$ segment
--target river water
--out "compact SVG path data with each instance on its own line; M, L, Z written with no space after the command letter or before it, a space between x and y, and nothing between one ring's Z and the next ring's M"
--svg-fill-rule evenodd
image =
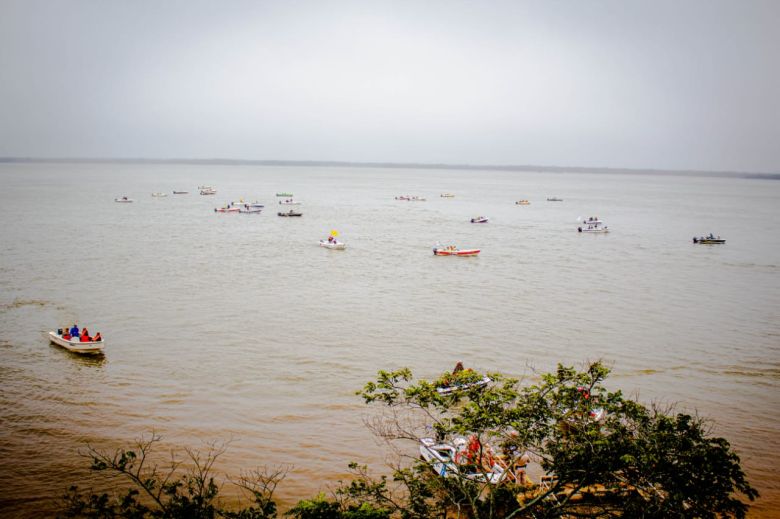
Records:
M461 360L468 366L515 375L603 358L615 370L607 383L647 402L673 403L713 420L713 432L728 438L741 456L751 481L762 493L751 515L772 516L780 501L780 289L780 182L773 180L646 175L320 167L122 164L0 164L2 240L0 263L0 515L32 517L51 512L69 483L90 486L89 463L81 455L87 442L105 450L120 447L153 430L164 437L164 445L202 448L209 441L230 441L217 469L231 475L259 466L286 466L290 472L277 493L284 504L312 495L345 476L349 461L365 462L381 472L387 451L363 424L372 412L353 394L379 370L409 366L418 376L435 377ZM46 332L75 321L106 337L106 355L100 359L81 358L47 343ZM238 198L267 204L262 215L215 214L212 208ZM277 191L290 191L303 202L301 219L277 218ZM436 241L483 249L477 258L434 257L430 249ZM577 234L577 217L599 215L613 231L606 235ZM331 251L316 246L334 228L348 245L347 251ZM691 238L711 231L728 239L724 246L692 245ZM214 184L217 196L198 196L196 185ZM428 197L426 202L400 202L393 197L408 194ZM489 215L487 225L469 224L470 217ZM123 194L137 200L132 205L113 202ZM520 198L532 201L528 207L513 204ZM190 190L190 195L171 195L172 190ZM170 193L167 198L151 198L158 191Z

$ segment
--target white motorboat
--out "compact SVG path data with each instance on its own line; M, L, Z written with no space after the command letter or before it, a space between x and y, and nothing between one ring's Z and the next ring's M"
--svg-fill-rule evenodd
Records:
M484 216L479 216L471 219L471 223L488 223L489 219L488 217Z
M334 239L333 241L327 240L319 240L319 246L334 250L343 250L347 247L345 243Z
M287 200L282 200L277 203L280 205L299 205L303 204L299 201L298 201L291 199L285 199Z
M239 207L231 206L225 206L223 207L214 209L214 212L221 213L237 213L241 212Z
M151 194L152 197L159 197L159 198L169 196L165 193L161 192L156 192Z
M247 202L242 199L238 201L233 201L228 204L232 206L237 206L245 208L264 208L264 205L257 201L251 202Z
M118 203L132 203L135 201L125 196L123 197L115 198L114 201Z
M600 220L588 221L586 220L582 225L577 228L578 232L583 233L609 233L608 227L604 225Z
M261 207L254 207L246 205L243 207L239 207L237 211L241 214L259 214L263 211Z
M439 197L444 198L454 198L455 196L454 194L450 193L443 193L439 195L441 196Z
M214 195L217 193L216 189L209 187L208 188L200 189L200 195Z
M482 379L471 382L459 383L456 378L451 384L436 387L437 392L442 395L446 395L474 388L478 388L486 386L493 380L485 375Z
M395 200L406 201L426 201L426 198L417 196L403 195L399 196L395 196Z
M443 477L459 477L483 483L498 484L511 475L488 446L482 446L478 444L476 449L472 448L465 438L459 437L450 442L438 442L432 438L420 438L419 452L423 460L429 464L432 470Z
M81 342L79 338L69 340L64 338L60 335L53 331L49 331L50 342L75 353L86 354L101 354L104 348L105 342L104 340L97 341Z
M707 236L693 237L693 244L725 244L726 240L721 238L718 234L717 238L712 232Z

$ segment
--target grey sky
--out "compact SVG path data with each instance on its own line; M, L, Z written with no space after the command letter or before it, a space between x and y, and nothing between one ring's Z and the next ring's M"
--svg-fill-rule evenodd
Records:
M0 0L0 156L69 157L225 158L593 166L780 172L780 1L657 0L485 1L189 1L60 1Z

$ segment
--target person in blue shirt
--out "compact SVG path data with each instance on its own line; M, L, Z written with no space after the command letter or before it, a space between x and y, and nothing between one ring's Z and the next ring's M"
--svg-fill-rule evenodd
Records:
M74 323L73 327L70 330L70 335L73 337L79 337L79 329L77 325L77 324Z

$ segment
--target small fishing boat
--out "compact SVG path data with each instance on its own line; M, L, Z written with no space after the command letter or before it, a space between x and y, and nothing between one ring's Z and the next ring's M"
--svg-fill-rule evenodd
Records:
M217 193L216 189L209 187L200 190L200 195L214 195Z
M189 192L187 191L173 191L173 194L176 195L189 194Z
M406 201L426 201L426 198L417 196L403 195L399 196L395 196L395 200Z
M593 220L589 221L585 221L582 225L577 228L578 232L583 233L608 233L609 231L608 227L604 225L602 221L598 220Z
M483 387L490 383L493 380L485 375L482 379L476 381L463 383L458 383L457 380L450 384L445 386L437 386L436 391L442 395L446 395L470 389Z
M711 232L708 236L700 237L693 237L693 244L725 244L726 240L720 238L720 236L715 237Z
M457 437L451 442L443 441L439 442L431 438L419 438L419 451L422 459L429 464L432 470L443 477L458 477L489 484L498 484L510 476L510 472L494 453L489 446L480 444L474 440L470 441L462 437Z
M151 194L152 197L163 198L161 197L166 197L169 196L165 193L160 192L156 192Z
M346 244L335 239L333 240L320 240L318 244L322 247L334 250L343 250L346 248Z
M278 197L286 197L290 198L293 197L293 193L287 192L280 192L275 194Z
M245 205L246 206L240 207L238 207L238 212L241 214L259 214L262 212L262 208Z
M201 190L214 189L214 187L212 186L206 185L205 185L198 186L198 189Z
M86 354L101 354L103 350L105 343L103 339L97 341L81 342L79 338L71 339L65 339L59 334L51 330L49 333L50 342L75 353Z
M283 217L298 217L302 216L302 212L297 212L291 209L290 211L286 212L278 212L278 216Z
M601 220L596 216L592 216L582 220L581 223L583 225L603 225L604 222Z
M528 200L522 199L524 200L519 200L514 203L517 205L530 205L530 203Z
M303 204L299 201L296 201L292 199L285 199L287 200L282 200L277 203L280 205L299 205Z
M214 208L214 212L219 213L239 213L241 208L232 206L227 205L229 206L224 206L220 208Z
M264 208L264 205L259 203L258 201L252 202L245 202L242 198L238 201L233 201L228 204L232 206L237 206L247 208Z
M437 256L474 256L478 255L482 251L479 249L459 249L453 245L443 247L438 245L433 248L433 254Z
M488 223L489 219L488 217L483 216L480 216L470 219L471 223Z
M135 201L125 196L124 197L116 198L114 200L115 202L120 203L132 203Z
M549 197L548 196L547 201L552 202L562 202L563 200L563 199L555 197Z
M444 198L454 198L455 196L454 194L450 193L443 193L439 195L441 196L439 197Z

